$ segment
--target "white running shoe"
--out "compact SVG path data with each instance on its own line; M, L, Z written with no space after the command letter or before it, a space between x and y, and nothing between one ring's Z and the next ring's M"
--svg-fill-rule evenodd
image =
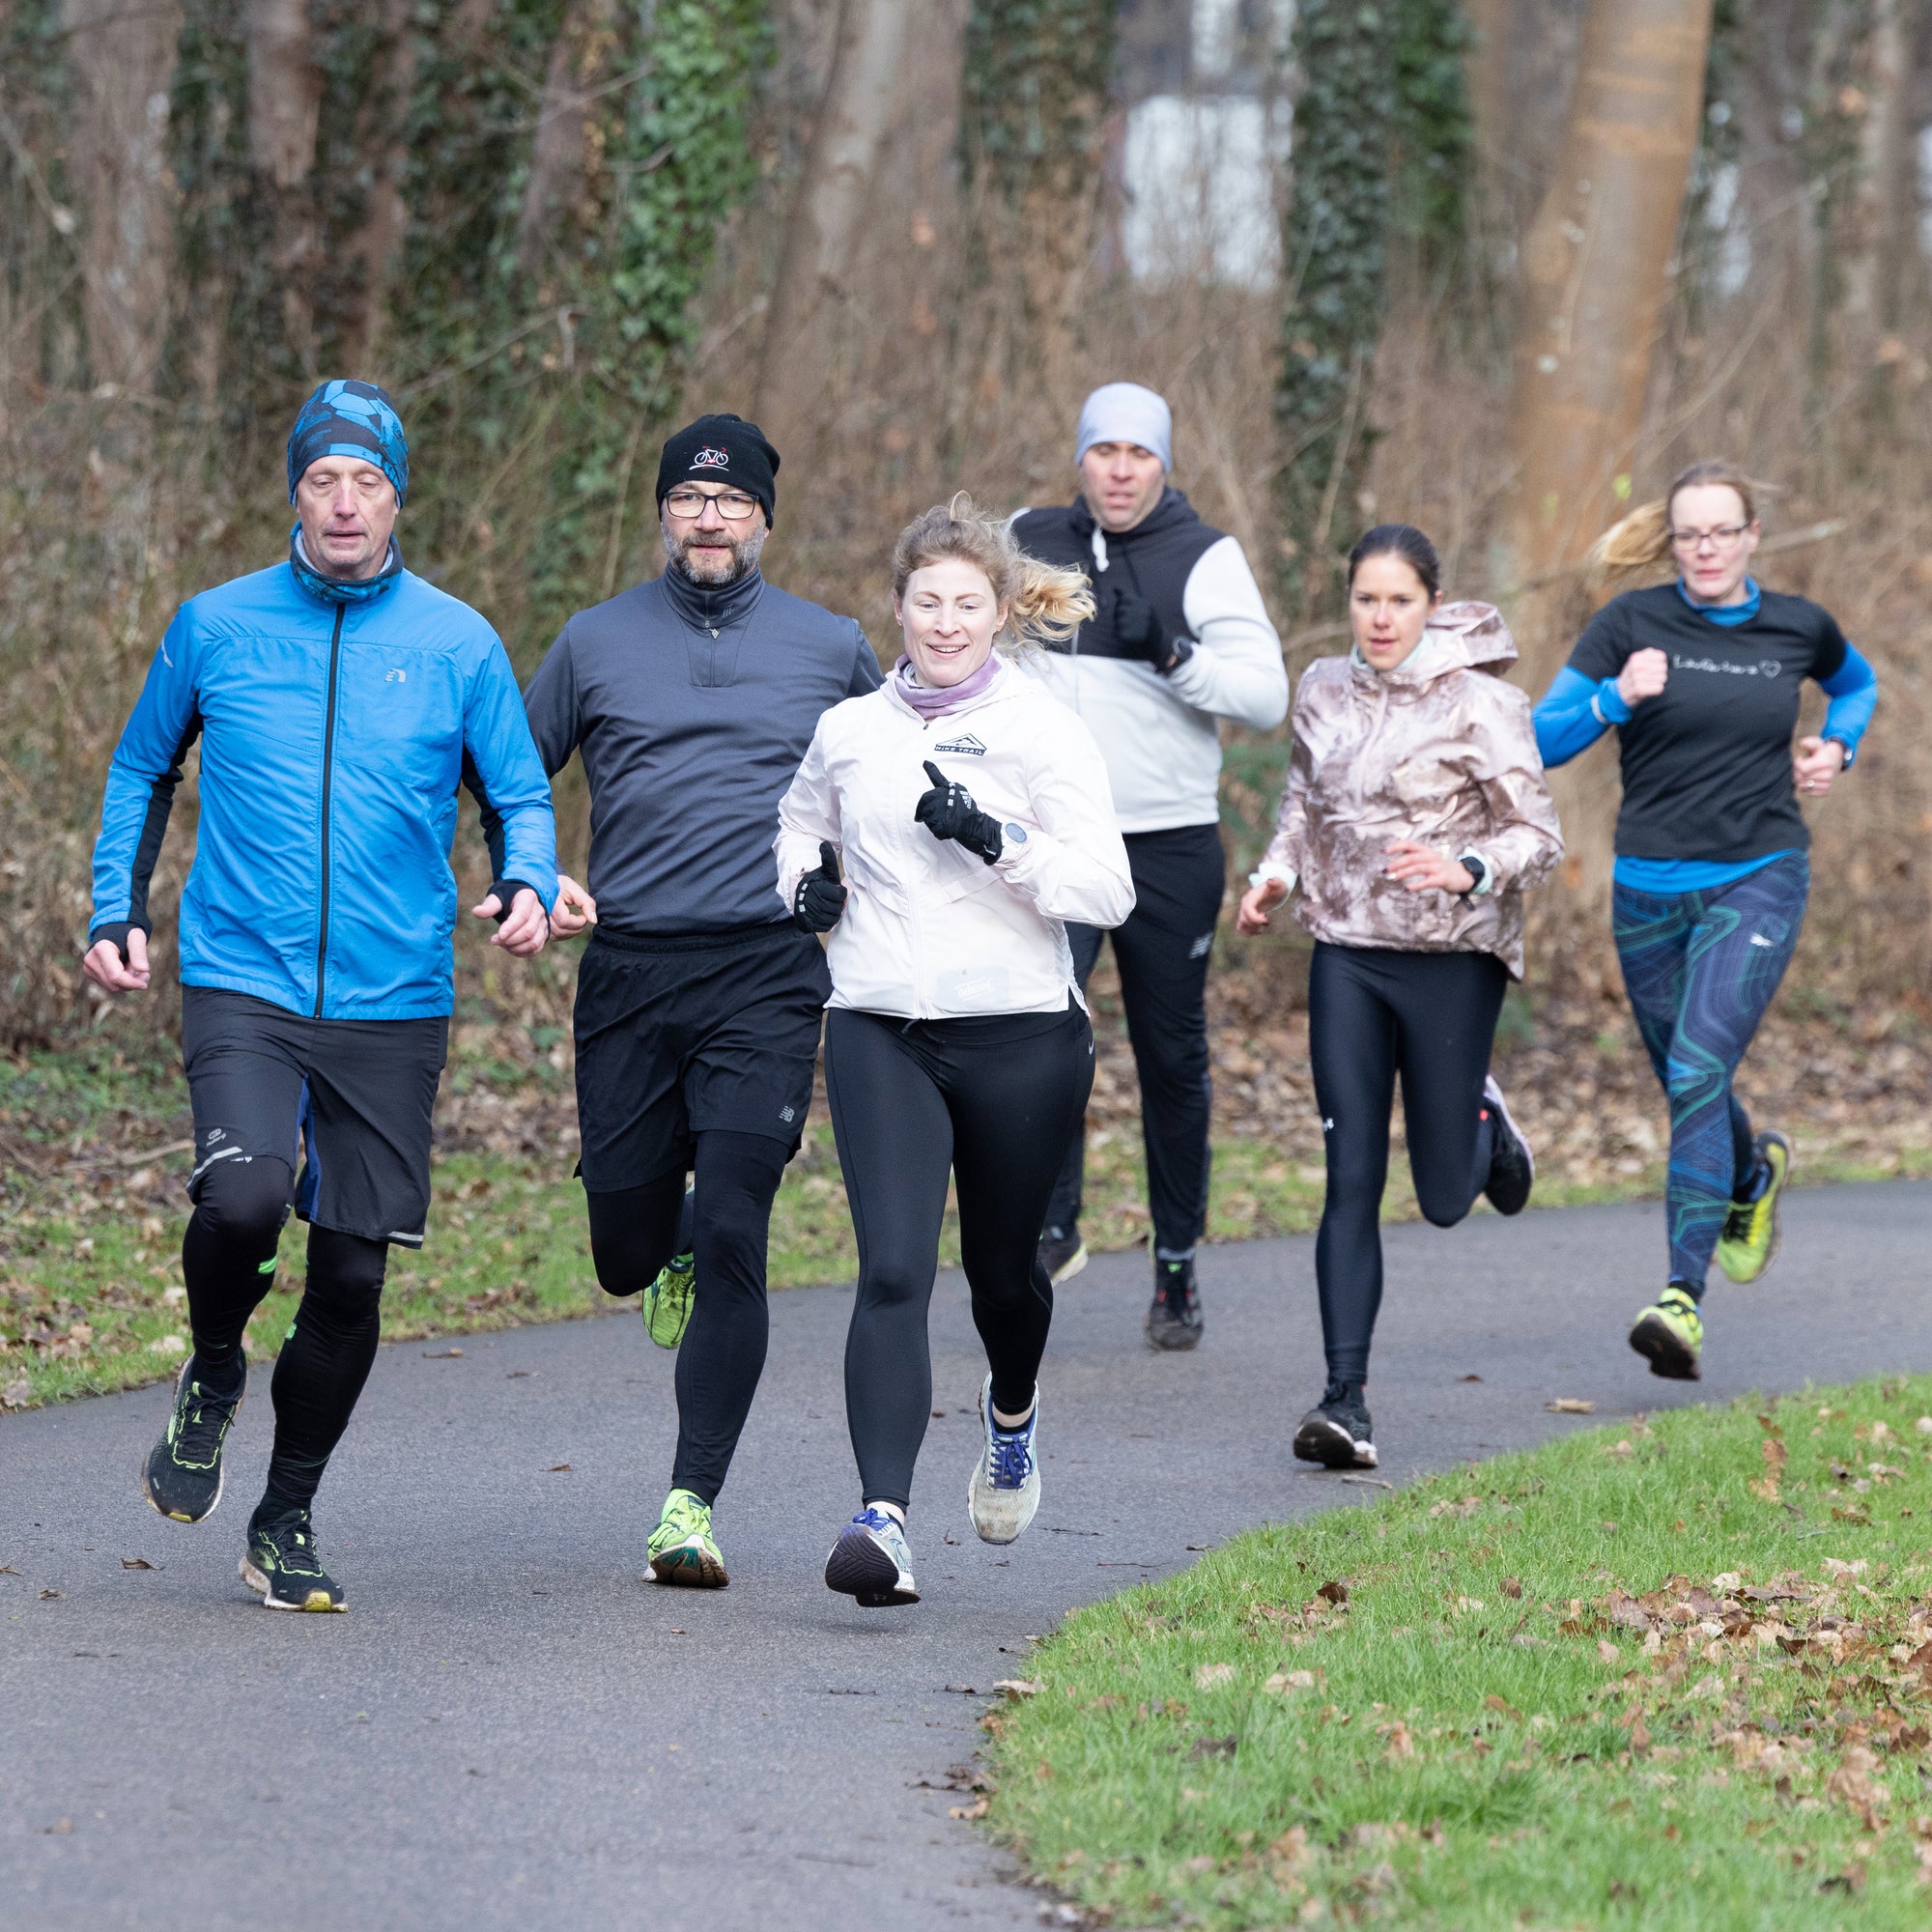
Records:
M1035 1447L1039 1412L1039 1394L1036 1385L1033 1408L1026 1423L1019 1430L1006 1431L994 1422L990 1396L992 1377L988 1374L979 1400L985 1443L969 1483L968 1503L971 1522L981 1541L999 1545L1014 1543L1034 1520L1039 1504L1041 1487Z
M826 1562L825 1580L829 1589L852 1596L862 1607L883 1607L915 1604L921 1601L910 1567L909 1550L901 1525L887 1512L867 1505L841 1531Z

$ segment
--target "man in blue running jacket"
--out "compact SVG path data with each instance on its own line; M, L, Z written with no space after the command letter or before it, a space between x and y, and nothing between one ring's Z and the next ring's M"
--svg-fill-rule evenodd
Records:
M420 1246L430 1199L431 1121L451 1013L456 884L448 862L462 782L486 803L496 878L474 915L499 921L494 943L524 958L542 950L557 884L551 797L507 654L482 616L405 569L391 530L409 487L408 442L391 400L374 384L335 379L304 405L288 442L288 484L298 515L289 560L191 598L170 624L111 763L97 846L87 975L117 994L149 986L149 885L187 751L201 740L198 847L179 909L184 1049L196 1134L183 1262L192 1337L166 1431L144 1465L143 1492L161 1515L199 1522L221 1499L223 1443L245 1389L244 1325L272 1284L278 1239L291 1208L309 1224L306 1288L271 1378L276 1430L265 1494L250 1522L242 1576L275 1609L342 1610L346 1598L317 1558L309 1506L373 1362L388 1245Z

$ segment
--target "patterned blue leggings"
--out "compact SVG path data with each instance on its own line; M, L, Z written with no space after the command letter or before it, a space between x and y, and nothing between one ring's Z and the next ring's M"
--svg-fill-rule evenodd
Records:
M1617 885L1613 893L1613 930L1627 991L1650 1061L1668 1096L1671 1125L1666 1203L1671 1275L1700 1295L1730 1200L1749 1182L1754 1170L1750 1122L1730 1090L1735 1071L1783 977L1800 933L1808 891L1808 860L1801 853L1787 855L1722 888L1663 896Z

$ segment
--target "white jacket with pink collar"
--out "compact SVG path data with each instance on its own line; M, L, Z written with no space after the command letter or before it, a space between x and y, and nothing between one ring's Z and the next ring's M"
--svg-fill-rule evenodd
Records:
M779 895L790 908L803 876L820 865L821 840L838 849L849 898L827 942L834 1006L916 1018L1063 1010L1079 997L1065 929L1068 920L1111 929L1130 914L1135 898L1104 762L1087 725L1039 682L1004 664L988 688L947 714L927 721L897 694L895 681L827 710L781 808L777 848ZM937 839L913 814L928 785L927 759L1003 824L1004 850L993 866L954 842Z

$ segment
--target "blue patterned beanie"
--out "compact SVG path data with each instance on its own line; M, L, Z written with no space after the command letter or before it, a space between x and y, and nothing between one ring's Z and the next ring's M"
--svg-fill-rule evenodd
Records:
M381 469L394 485L399 508L406 497L409 479L409 454L407 439L395 404L379 385L352 379L334 379L322 384L303 406L290 435L287 451L289 497L293 504L300 477L316 460L329 455L360 457Z

